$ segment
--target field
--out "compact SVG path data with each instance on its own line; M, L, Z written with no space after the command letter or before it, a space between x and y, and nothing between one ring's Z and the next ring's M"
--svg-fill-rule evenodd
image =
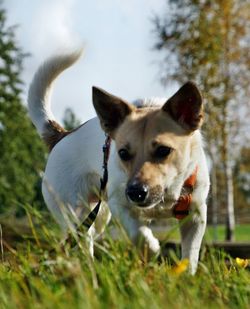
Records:
M1 239L0 288L0 308L95 308L202 308L249 308L250 298L250 272L245 260L242 264L220 252L212 251L203 252L197 274L193 277L187 273L185 263L179 263L175 255L171 253L171 259L160 258L149 262L143 262L125 235L119 240L113 241L107 232L101 244L97 244L97 256L94 262L90 259L84 247L84 242L79 246L72 249L66 246L63 250L59 245L59 239L58 232L49 218L33 213L32 217L28 212L28 220L30 228L18 234L18 224L12 224L11 228L2 224L3 239Z
M235 228L235 241L240 242L250 242L250 224L237 224ZM217 241L224 241L225 237L225 226L223 225L219 225L217 228ZM206 240L208 241L212 241L214 237L214 231L212 227L210 225L207 230L206 236Z
M204 240L208 243L210 243L214 241L218 241L221 242L225 240L225 225L219 224L216 229L216 232L213 227L214 226L207 226L206 232L204 238ZM235 241L238 242L250 242L250 224L236 224L235 229ZM160 231L159 234L161 238L166 239L166 238L171 241L180 241L180 236L178 226L177 227L176 224L165 234L166 233Z
M250 224L237 224L235 227L235 241L238 242L249 242L250 240ZM223 225L218 225L216 235L217 235L216 240L217 241L224 241L225 239L225 226ZM208 226L207 229L205 236L205 240L208 242L212 242L214 239L214 230L212 226Z

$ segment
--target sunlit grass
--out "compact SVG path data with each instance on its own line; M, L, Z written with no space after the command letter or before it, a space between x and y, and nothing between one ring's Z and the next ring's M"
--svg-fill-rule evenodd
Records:
M60 239L59 234L52 221L38 213L33 213L29 212L30 216L28 221L31 228L20 235L13 234L10 238L6 236L7 228L3 224L3 248L2 261L0 265L0 308L95 308L201 308L223 308L227 307L236 308L247 308L250 300L250 275L248 266L244 267L234 260L224 254L215 251L203 252L201 261L196 276L188 275L187 269L188 261L181 262L173 255L171 259L162 258L146 263L142 262L136 250L127 239L113 241L107 230L103 241L97 247L97 256L93 262L85 249L83 240L81 248L77 247L72 249L66 246L63 250L60 246Z

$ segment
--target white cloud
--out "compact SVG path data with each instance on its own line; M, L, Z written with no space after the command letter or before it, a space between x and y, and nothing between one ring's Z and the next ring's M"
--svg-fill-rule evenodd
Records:
M51 53L55 47L60 48L65 48L65 46L69 46L76 43L79 39L74 28L73 16L72 11L76 0L54 0L52 1L46 0L38 2L41 4L36 8L36 11L32 19L31 25L29 33L30 40L30 47L44 56Z
M9 24L19 24L18 33L20 41L24 44L27 51L37 56L40 55L49 55L57 47L58 49L70 45L75 44L79 42L79 37L74 27L73 11L77 0L52 0L54 1L46 0L35 0L31 1L27 0L21 0L17 2L16 0L9 0L4 3L7 10Z

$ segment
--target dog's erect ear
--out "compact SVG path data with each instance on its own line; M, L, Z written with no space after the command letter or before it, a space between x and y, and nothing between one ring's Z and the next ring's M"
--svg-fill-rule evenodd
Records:
M203 118L203 107L201 94L196 86L193 82L187 82L167 101L163 107L163 110L169 113L171 117L181 125L185 129L189 131L193 131L197 129L201 126Z
M93 104L103 129L106 133L112 136L114 132L123 121L133 110L133 106L128 103L124 101L120 98L110 94L103 90L97 87L93 87Z

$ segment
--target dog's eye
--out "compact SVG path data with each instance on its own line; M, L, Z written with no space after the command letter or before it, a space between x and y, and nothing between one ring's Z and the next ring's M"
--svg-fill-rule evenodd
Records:
M128 161L132 159L132 156L127 149L123 148L124 149L120 149L118 152L119 156L120 156L121 160L126 161Z
M158 147L157 148L155 152L154 155L157 159L162 159L166 157L171 153L172 149L172 148L165 146L160 146Z

